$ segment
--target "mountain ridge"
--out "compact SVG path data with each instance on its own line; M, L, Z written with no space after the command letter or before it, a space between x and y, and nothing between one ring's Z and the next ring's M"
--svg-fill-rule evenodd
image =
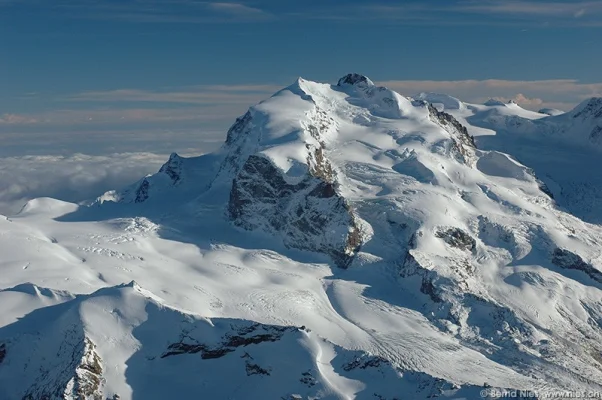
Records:
M131 398L146 392L137 384L145 379L164 383L166 396L202 388L192 381L186 369L206 371L219 382L227 365L237 365L236 385L259 397L274 376L283 383L268 393L285 398L395 398L406 392L419 399L431 396L476 398L486 386L532 390L602 390L602 338L601 227L580 220L557 204L557 185L547 189L548 177L496 147L510 127L549 125L566 119L528 112L515 105L455 105L450 98L426 94L415 100L378 86L361 74L348 74L332 86L300 79L245 112L229 129L223 147L213 153L187 159L174 153L158 172L121 191L108 192L90 206L77 208L48 200L31 202L20 215L0 223L1 230L12 232L10 241L0 234L0 250L8 254L3 285L14 288L32 271L38 274L33 284L73 293L93 293L87 296L56 295L35 288L0 291L0 300L37 309L23 319L39 324L37 315L52 307L89 304L72 325L81 326L83 321L125 347L120 356L92 335L66 347L84 349L81 359L96 360L90 351L94 344L103 373L94 393ZM62 378L54 385L1 363L0 381L21 381L20 393L67 390ZM13 360L23 325L6 320L0 330L6 360ZM283 334L280 339L247 345L240 331L255 325L262 335ZM216 347L200 339L186 341L191 318L208 327L203 335L222 344ZM227 391L233 398L241 394L229 386L206 385L206 390L216 398ZM282 354L288 350L303 369L286 374ZM155 315L162 310L174 320L169 325ZM65 361L72 379L80 364ZM131 327L146 325L144 337L136 336ZM169 326L169 335L158 334L154 326ZM246 354L242 349L256 345L264 350ZM35 243L39 252L17 251ZM111 376L106 365L121 365ZM230 346L232 336L243 346ZM108 303L97 308L100 296ZM588 116L597 119L594 106Z

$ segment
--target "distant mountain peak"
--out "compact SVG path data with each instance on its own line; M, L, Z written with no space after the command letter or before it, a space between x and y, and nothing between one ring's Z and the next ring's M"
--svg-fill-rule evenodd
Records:
M584 101L575 107L571 113L573 118L577 118L581 117L585 119L596 118L602 118L602 97L593 97Z
M443 110L462 110L466 108L465 104L463 102L456 98L446 94L437 93L433 92L422 92L418 94L413 96L414 99L426 101L436 106L441 106Z
M182 163L183 159L177 153L173 152L170 156L168 161L163 165L159 171L166 174L170 177L174 184L180 183L181 177Z
M356 73L350 73L339 79L337 86L352 85L361 87L374 86L374 83L367 77L363 75Z
M502 101L495 99L491 98L484 103L484 105L489 106L504 106L508 103L505 103Z
M537 111L539 112L537 113L544 114L551 116L555 116L559 115L564 114L564 111L552 108L543 108Z

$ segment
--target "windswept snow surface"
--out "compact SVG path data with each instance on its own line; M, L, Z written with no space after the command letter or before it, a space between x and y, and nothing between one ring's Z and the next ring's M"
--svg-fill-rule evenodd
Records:
M585 221L598 224L602 224L602 173L600 173L599 162L602 149L602 98L592 98L582 102L574 110L564 113L549 112L545 110L535 113L521 108L515 104L506 104L491 106L469 105L465 111L449 110L457 119L466 125L471 135L475 136L479 149L503 151L533 170L539 179L544 182L554 197L557 205Z
M421 94L416 100L374 85L368 78L350 73L333 86L300 79L236 120L219 152L191 159L173 154L160 171L126 188L106 193L88 208L44 197L28 202L19 214L0 218L0 399L155 399L178 398L237 399L422 399L431 398L478 399L484 386L537 391L602 389L602 227L574 216L599 217L599 199L583 192L592 210L572 210L557 199L571 177L581 174L594 183L602 175L595 170L584 171L579 162L594 160L595 149L584 149L584 137L562 137L602 122L593 104L584 104L574 112L552 117L522 109L516 104L469 105L445 95ZM349 262L335 262L342 253ZM546 167L556 157L556 167Z

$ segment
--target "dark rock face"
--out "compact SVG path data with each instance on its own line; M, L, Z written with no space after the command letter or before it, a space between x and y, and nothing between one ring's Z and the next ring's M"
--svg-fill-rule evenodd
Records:
M577 118L581 117L586 118L602 118L602 97L593 97L587 102L581 110L573 115L573 118Z
M228 208L229 215L236 225L251 230L262 228L267 231L276 231L281 233L285 244L290 247L307 250L323 252L331 256L339 267L347 267L361 243L361 235L355 219L345 199L337 193L335 183L330 181L334 175L330 167L320 167L320 163L316 163L305 178L295 185L286 182L280 170L274 166L270 160L262 156L252 155L247 160L242 169L232 183ZM315 159L323 161L322 150L315 152Z
M245 365L247 376L256 375L268 375L269 377L270 373L269 370L263 368L257 364L254 364L247 361Z
M217 174L216 181L220 177L229 177L237 172L240 167L241 163L249 154L253 154L257 151L258 143L260 139L260 133L255 129L254 117L262 118L250 109L241 117L237 118L236 122L232 125L228 131L226 140L222 149L225 151L225 157Z
M302 373L302 377L298 380L304 384L308 387L312 387L316 385L316 380L311 371L307 371Z
M602 126L596 126L592 131L590 134L590 139L592 139L594 141L598 141L602 140Z
M360 85L367 86L372 84L370 80L365 76L360 74L354 73L350 73L338 80L337 86L342 86L346 84L351 85Z
M134 202L137 203L141 203L145 201L149 198L149 190L150 184L148 180L144 178L142 182L137 189L135 194L135 198Z
M464 250L473 252L476 248L476 241L469 234L458 228L448 228L450 229L441 230L436 232L436 237L443 239L448 245Z
M439 111L430 104L429 109L430 113L437 119L440 124L446 125L448 124L454 127L461 134L462 143L472 148L476 148L473 138L469 135L466 127L459 122L450 114L446 113L443 111Z
M101 387L103 382L101 360L99 356L96 352L96 346L86 336L73 350L71 357L64 370L57 370L45 372L41 371L41 377L31 389L23 396L23 400L55 399L62 398L68 398L94 400L104 400ZM49 379L49 372L56 376L57 379Z
M461 162L466 163L472 158L472 152L476 147L473 136L469 135L467 128L458 121L450 114L437 110L431 103L426 103L427 108L428 107L430 119L438 124L450 134L453 142L452 152L456 159Z
M566 249L557 248L553 250L552 259L552 263L557 266L566 269L571 269L583 271L591 278L597 282L602 283L602 273L591 265L583 260L580 256Z
M221 180L232 178L227 212L230 219L235 225L248 230L261 230L279 235L287 247L324 253L330 256L339 267L347 267L361 244L360 229L348 203L337 191L336 173L326 157L324 135L336 124L326 111L316 106L311 113L311 118L303 128L314 140L306 141L307 158L301 168L307 168L305 175L291 179L267 157L260 153L261 130L255 127L264 125L266 116L259 111L252 110L236 121L229 131L224 150L226 154L218 175ZM358 77L349 77L350 80L365 81Z
M254 324L247 327L239 329L233 333L224 336L220 344L211 346L206 344L196 342L192 343L185 342L189 338L183 338L180 342L169 345L167 351L161 355L161 358L184 354L193 354L200 353L202 359L210 359L221 358L229 353L234 352L237 348L265 342L274 342L280 340L285 333L299 330L300 328L294 327ZM263 373L257 371L264 370L251 367L257 373Z
M373 368L377 368L383 365L390 365L389 361L379 356L373 356L363 355L347 363L341 367L346 371L350 371L357 368L362 369Z
M252 116L250 110L241 117L238 117L235 122L230 128L227 133L226 143L227 145L231 144L241 137L240 136L245 134L246 131L248 131L250 123L252 119Z
M159 173L164 173L170 177L174 185L180 182L182 173L182 158L176 153L172 153L168 161L160 168Z
M554 195L547 185L542 181L538 179L536 179L539 189L550 198L553 199L554 199Z

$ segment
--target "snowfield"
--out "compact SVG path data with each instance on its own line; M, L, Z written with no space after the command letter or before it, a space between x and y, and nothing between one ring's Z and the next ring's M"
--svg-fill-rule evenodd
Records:
M127 187L102 194L87 207L42 197L28 202L18 214L0 218L0 399L156 399L179 398L236 399L479 399L484 388L518 389L542 392L558 390L602 390L602 172L597 168L602 134L602 100L590 99L569 113L527 111L517 105L490 101L484 105L468 104L447 95L423 93L411 98L377 86L364 76L349 73L334 86L301 79L252 108L233 124L220 151L187 159L174 153L159 171Z

